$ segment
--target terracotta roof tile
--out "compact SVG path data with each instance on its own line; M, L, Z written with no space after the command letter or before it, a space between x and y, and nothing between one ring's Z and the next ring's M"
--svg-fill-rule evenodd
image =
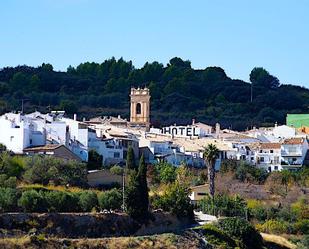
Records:
M281 147L281 143L260 143L260 149L280 149Z
M291 139L286 139L284 142L284 144L288 144L292 145L301 144L305 141L304 140L303 138L289 138Z

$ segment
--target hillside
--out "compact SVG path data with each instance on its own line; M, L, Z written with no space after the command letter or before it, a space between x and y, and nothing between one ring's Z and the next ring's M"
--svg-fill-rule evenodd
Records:
M287 113L299 113L308 111L309 101L309 90L303 87L281 84L279 80L262 68L254 68L250 74L250 83L228 77L222 68L216 67L208 67L203 70L192 69L190 62L175 57L165 66L157 62L147 63L140 69L135 68L131 61L117 60L113 58L100 63L82 63L75 68L69 66L66 72L55 72L51 64L43 64L37 68L27 66L7 67L0 70L0 113L15 110L21 110L21 103L24 98L24 112L30 112L36 109L44 112L55 109L64 109L70 115L76 112L80 114L79 116L88 118L98 115L121 115L128 118L129 110L129 90L131 86L146 86L150 88L152 97L151 116L152 123L157 126L175 123L181 124L191 122L192 118L212 124L220 122L223 127L231 127L235 129L243 129L255 125L268 125L276 122L285 124L285 117ZM251 103L251 83L252 81L253 98Z

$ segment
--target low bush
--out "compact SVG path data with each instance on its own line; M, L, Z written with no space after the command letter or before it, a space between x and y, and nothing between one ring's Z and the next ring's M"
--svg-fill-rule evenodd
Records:
M214 215L219 216L223 216L232 217L236 216L245 217L246 213L246 204L245 200L236 195L233 197L228 196L228 195L223 194L221 195L216 195L214 199L214 209L213 206L213 202L212 198L208 195L199 202L199 207L204 213L213 214L213 210L214 211Z
M261 249L263 245L263 241L261 236L253 226L247 221L240 218L231 217L220 220L219 219L218 226L219 228L224 231L230 236L241 241L245 248L256 249Z
M123 169L124 171L123 167L122 167L118 165L115 165L111 167L110 170L111 173L117 175L122 175L123 173Z
M265 223L261 224L257 224L256 227L260 232L275 234L278 234L287 233L289 230L288 224L286 222L277 220L267 220Z
M86 212L90 212L92 209L97 207L98 201L97 195L95 192L91 191L84 191L80 193L79 194L79 200L78 204L82 211Z
M11 212L16 211L17 207L18 196L18 192L16 189L8 188L0 188L0 212Z
M294 224L294 229L295 233L302 234L309 234L309 219L307 219L299 221Z
M214 225L210 224L207 224L197 228L195 229L198 230L206 237L207 242L211 244L213 246L215 246L219 248L224 248L228 249L230 248L234 248L237 246L236 243L231 237Z
M47 208L49 212L71 212L78 211L78 205L79 199L77 194L60 191L47 191L44 193L44 197L46 202Z
M34 190L30 190L23 192L19 200L18 201L18 205L26 212L38 212L45 211L45 200L43 196L41 191L39 192L38 192Z
M151 205L156 209L161 209L165 211L170 212L179 217L182 217L193 218L193 206L190 201L189 195L190 191L188 187L184 185L180 184L176 181L175 183L170 185L170 187L162 194L164 195L155 195L151 197Z
M105 209L111 211L109 210L113 210L120 209L122 204L122 194L120 191L116 189L113 189L108 191L102 192L98 195L98 201L100 209L103 210Z

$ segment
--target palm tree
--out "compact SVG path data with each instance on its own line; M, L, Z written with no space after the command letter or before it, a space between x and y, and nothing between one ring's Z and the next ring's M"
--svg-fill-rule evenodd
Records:
M214 204L215 186L215 167L216 159L217 159L219 155L219 151L217 147L213 144L209 144L205 149L203 155L206 165L208 169L208 173L209 191L211 196Z

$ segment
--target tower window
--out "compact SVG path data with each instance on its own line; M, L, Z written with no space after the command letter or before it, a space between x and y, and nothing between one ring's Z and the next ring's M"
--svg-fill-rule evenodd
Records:
M141 114L141 103L137 103L136 108L136 114Z

